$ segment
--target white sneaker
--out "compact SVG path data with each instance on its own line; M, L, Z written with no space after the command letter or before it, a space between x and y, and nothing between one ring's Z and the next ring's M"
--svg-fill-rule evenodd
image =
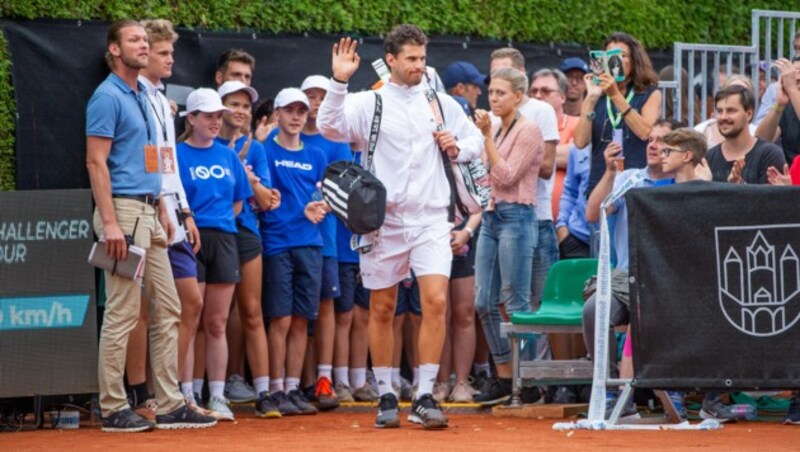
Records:
M457 403L469 403L473 402L473 393L474 389L466 382L458 382L453 388L448 399L452 402Z
M433 392L432 394L434 399L439 403L444 402L447 398L449 391L449 382L435 382Z
M219 420L226 421L235 421L234 415L229 406L229 403L227 399L212 396L209 401L207 405L208 409L219 414Z
M193 393L191 397L184 395L184 399L187 406L192 410L200 414L213 417L218 421L221 417L220 413L201 407L197 403Z

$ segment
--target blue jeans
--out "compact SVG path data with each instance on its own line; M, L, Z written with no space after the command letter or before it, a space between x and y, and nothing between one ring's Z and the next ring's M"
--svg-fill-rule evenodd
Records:
M482 323L485 335L495 363L508 363L512 357L508 339L500 336L501 317L499 307L502 303L509 318L514 312L530 312L531 273L538 232L535 210L533 206L511 203L498 203L493 212L485 212L477 245L475 270L476 284L476 311Z

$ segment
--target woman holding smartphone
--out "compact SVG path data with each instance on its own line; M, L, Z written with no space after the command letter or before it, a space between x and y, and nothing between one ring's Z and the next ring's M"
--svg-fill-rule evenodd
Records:
M527 76L516 69L504 68L492 73L488 93L492 112L502 120L493 127L486 111L476 110L476 124L484 135L486 160L489 167L492 190L492 201L484 213L477 245L475 270L476 288L476 310L481 321L497 370L497 378L487 392L475 395L474 400L486 406L506 401L511 393L511 352L508 339L500 335L500 305L502 304L507 315L530 311L532 265L537 239L538 226L535 209L538 174L544 151L544 143L540 128L520 114L518 107L527 92Z
M215 142L221 128L223 112L227 110L216 91L206 88L201 88L191 92L187 99L186 130L177 146L180 173L189 203L194 209L195 221L200 232L202 246L197 256L197 276L203 298L203 310L202 319L205 338L207 373L209 382L210 398L207 408L218 413L221 420L235 420L224 396L224 390L228 353L225 331L235 287L239 280L239 259L236 235L238 231L235 218L242 210L242 203L253 195L246 172L237 155L232 149ZM193 369L193 348L191 344L184 369Z
M597 76L590 73L583 76L587 87L587 94L584 100L580 118L574 134L574 144L578 149L592 144L590 175L587 196L602 177L605 167L603 154L608 143L616 140L622 143L624 155L624 166L628 168L642 168L646 166L646 147L650 130L659 118L662 98L661 93L657 88L658 79L648 55L639 41L632 36L625 33L613 33L606 39L603 47L605 51L619 49L622 62L623 81L617 83L612 74L605 72Z

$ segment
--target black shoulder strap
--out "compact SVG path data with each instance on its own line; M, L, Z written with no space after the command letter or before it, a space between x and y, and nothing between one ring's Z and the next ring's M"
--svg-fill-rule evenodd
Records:
M372 173L372 162L378 138L382 116L382 97L375 91L375 108L369 139L367 156L365 168Z
M446 178L450 187L450 203L448 207L448 221L455 222L455 210L457 206L462 214L466 215L466 209L461 202L457 195L457 191L455 179L449 157L445 151L440 148L443 166ZM426 98L433 113L436 124L437 131L441 131L445 130L445 122L443 109L439 98L436 92L433 88L426 89Z

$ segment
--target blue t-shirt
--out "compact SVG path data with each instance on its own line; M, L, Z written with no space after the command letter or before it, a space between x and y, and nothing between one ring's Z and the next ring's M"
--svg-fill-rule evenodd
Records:
M303 144L302 150L292 151L280 146L274 137L265 142L265 149L273 187L281 193L281 204L278 209L262 213L260 227L264 253L268 256L278 254L291 248L308 246L322 247L323 243L319 226L309 221L304 214L305 207L311 201L317 182L321 181L327 163L322 150Z
M161 191L161 172L145 172L145 146L149 144L155 145L157 140L155 124L148 101L144 85L138 81L138 94L116 74L111 73L97 88L88 103L86 114L86 137L111 138L112 144L107 161L110 178L112 194L137 195L159 195Z
M341 263L359 263L359 256L357 252L351 249L350 241L353 234L350 230L348 230L344 223L334 215L330 214L327 216L331 216L335 218L336 228L336 241L338 257L338 261ZM357 151L353 153L357 162L361 161L361 151Z
M244 160L244 164L250 167L252 172L260 179L260 182L264 187L271 188L271 179L269 171L267 167L266 155L262 144L254 139L252 141L247 154ZM236 218L237 223L241 226L253 232L254 234L259 235L258 219L254 210L255 200L249 200L243 203L242 211ZM238 155L249 137L243 136L236 140L234 149L237 155ZM229 148L230 140L218 137L214 140L220 144Z
M329 164L342 160L352 160L353 155L348 144L334 142L325 138L321 134L309 135L302 133L300 135L301 140L306 146L315 147L323 151L325 155L327 163ZM323 242L322 256L326 257L337 257L337 251L336 236L337 232L335 215L328 213L320 225Z
M233 213L233 204L237 201L245 201L253 195L245 170L237 155L232 149L215 142L208 148L197 148L182 141L177 147L180 174L189 203L192 207L197 228L210 228L237 234L236 222Z

